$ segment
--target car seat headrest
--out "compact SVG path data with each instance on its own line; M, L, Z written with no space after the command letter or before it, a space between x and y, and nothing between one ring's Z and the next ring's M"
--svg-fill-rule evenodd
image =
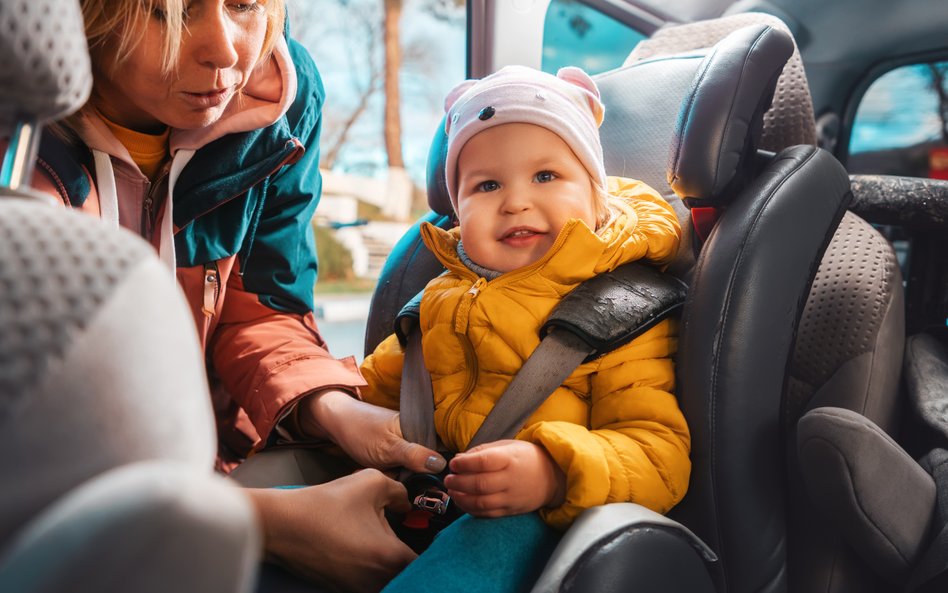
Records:
M65 116L81 107L89 96L92 84L92 75L83 22L78 2L53 0L12 0L0 3L0 53L5 57L0 64L0 130L9 131L15 123L25 120L40 123Z
M787 147L801 144L816 145L817 140L812 102L800 52L795 48L778 81L773 104L765 114L763 131L759 147L764 150L778 152ZM747 26L762 24L783 30L792 35L791 29L784 20L773 15L760 12L748 12L697 22L665 26L637 44L625 62L626 66L646 60L675 55L710 47L731 33Z
M447 152L447 135L445 131L445 120L443 116L432 139L428 156L426 178L427 176L427 192L429 207L440 215L454 216L454 210L447 189L445 174L444 170Z
M699 202L709 205L722 205L740 188L756 154L762 130L764 112L769 108L779 76L794 49L792 38L785 32L772 26L759 24L746 27L732 33L716 44L703 60L686 95L682 101L669 158L668 183L689 207Z

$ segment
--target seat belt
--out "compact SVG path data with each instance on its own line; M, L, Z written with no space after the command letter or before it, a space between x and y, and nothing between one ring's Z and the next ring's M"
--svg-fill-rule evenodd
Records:
M469 443L468 448L499 440L514 438L532 414L595 349L569 330L555 330L547 334L526 361L502 394Z
M486 443L514 437L529 417L595 349L574 334L566 330L550 332L540 343L505 390L469 443L469 448ZM423 361L420 331L409 332L401 381L400 422L403 438L434 450L442 450L434 427L434 401L430 375Z
M403 438L411 442L420 444L432 450L440 450L434 423L434 402L431 378L423 360L420 331L415 330L408 332L400 386L400 425Z
M607 353L637 337L683 306L687 289L684 283L645 264L634 262L581 283L556 306L540 330L541 341L500 397L470 442L469 447L497 440L515 437L531 414L548 398L579 365ZM405 350L401 382L400 421L403 438L440 451L434 425L434 402L430 375L423 361L420 332L416 327L420 318L421 292L403 308L396 321L395 330Z

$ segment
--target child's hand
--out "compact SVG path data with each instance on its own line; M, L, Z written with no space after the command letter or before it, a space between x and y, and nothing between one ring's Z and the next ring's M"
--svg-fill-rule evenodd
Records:
M396 467L405 467L416 472L436 473L444 469L445 461L439 454L418 444L407 441L403 438L397 412L358 400L341 391L328 390L308 397L300 404L307 412L300 415L300 425L306 435L313 437L330 439L340 446L353 460L366 467L382 469Z
M525 513L545 507L559 506L565 498L566 477L543 448L530 442L515 440L502 440L475 447L454 457L450 463L450 474L444 480L448 493L461 508L472 515L482 517L497 517Z

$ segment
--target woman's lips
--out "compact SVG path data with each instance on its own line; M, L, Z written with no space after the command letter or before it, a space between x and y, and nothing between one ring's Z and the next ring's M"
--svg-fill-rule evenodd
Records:
M216 107L222 104L230 97L233 87L226 87L222 89L217 89L206 92L189 92L185 91L181 94L187 102L199 108L211 108Z

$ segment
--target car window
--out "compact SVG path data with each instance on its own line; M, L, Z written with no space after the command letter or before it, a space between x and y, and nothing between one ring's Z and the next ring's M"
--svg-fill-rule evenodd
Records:
M948 61L905 65L890 71L874 81L863 97L857 109L850 138L848 165L852 173L883 174L948 179L948 87L945 82L948 71Z
M643 33L591 7L574 0L552 0L547 11L543 30L542 69L553 74L561 67L570 65L579 66L591 74L603 72L620 66L638 42L647 36Z
M288 0L291 36L309 49L323 79L327 97L322 116L320 167L323 181L322 196L313 222L320 273L315 288L315 308L320 330L336 357L351 355L361 358L370 299L387 255L415 220L427 211L425 166L431 139L443 116L443 100L448 91L466 76L466 13L464 0L402 0L384 3L377 0ZM393 58L386 49L386 24L393 25L393 43L398 50Z

